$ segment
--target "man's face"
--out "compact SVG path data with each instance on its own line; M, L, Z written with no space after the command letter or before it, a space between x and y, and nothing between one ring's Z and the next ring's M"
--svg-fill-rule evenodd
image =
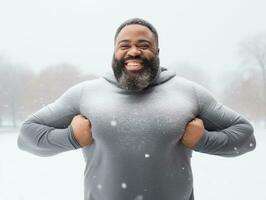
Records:
M141 90L149 85L156 77L158 73L159 67L159 58L158 56L159 50L157 46L156 39L152 32L146 27L141 25L128 25L123 28L118 35L115 42L115 48L113 60L112 65L114 72L116 78L120 87L130 90Z

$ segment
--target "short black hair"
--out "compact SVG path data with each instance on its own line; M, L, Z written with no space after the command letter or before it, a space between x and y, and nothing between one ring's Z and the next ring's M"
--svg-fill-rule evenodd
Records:
M116 41L118 35L123 28L128 25L132 25L136 24L141 25L146 27L154 34L156 41L157 47L159 43L158 40L158 35L157 31L153 25L147 21L143 19L139 18L131 18L133 19L129 19L122 23L117 29L115 34L114 41Z

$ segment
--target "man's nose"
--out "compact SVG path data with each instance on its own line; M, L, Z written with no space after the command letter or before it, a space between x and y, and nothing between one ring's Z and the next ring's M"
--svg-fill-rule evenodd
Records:
M128 55L133 56L137 56L141 54L140 48L139 50L138 48L134 46L132 47L128 50Z

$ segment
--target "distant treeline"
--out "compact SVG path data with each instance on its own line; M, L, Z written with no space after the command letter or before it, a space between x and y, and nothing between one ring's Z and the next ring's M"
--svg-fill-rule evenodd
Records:
M210 90L217 100L227 106L238 112L246 117L250 120L257 121L261 121L265 120L265 109L266 107L264 98L264 94L266 91L263 91L263 77L262 70L258 67L245 67L233 70L229 72L225 72L220 74L216 80L212 79L207 71L199 67L190 65L182 64L177 65L173 67L176 72L180 75L196 82L202 85L206 88Z
M36 111L42 107L52 102L61 95L69 88L75 84L81 81L98 78L94 75L86 75L82 74L80 69L72 65L64 64L56 66L51 66L46 68L38 73L34 73L31 69L23 69L18 66L11 65L5 64L0 65L0 126L9 125L16 127L22 121L31 113Z
M6 65L0 65L0 126L5 126L7 121L9 126L11 125L15 127L31 113L52 102L61 95L69 88L79 82L86 80L98 78L94 75L84 75L79 68L72 65L65 64L48 67L38 73L35 73L31 70L5 64ZM260 70L256 68L249 68L233 71L229 74L221 74L219 80L212 80L207 72L200 68L187 65L184 65L174 68L178 74L201 84L205 87L212 91L214 95L219 97L218 100L223 102L224 104L241 113L249 119L256 121L260 121L264 119L264 110L265 104L263 104L262 78ZM213 83L216 89L219 85L220 90L213 90Z

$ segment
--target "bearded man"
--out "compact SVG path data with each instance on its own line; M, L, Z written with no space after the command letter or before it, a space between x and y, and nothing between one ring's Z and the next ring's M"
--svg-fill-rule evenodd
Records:
M112 66L113 72L101 78L83 82L71 88L54 102L33 114L23 123L17 145L22 149L41 156L50 156L67 151L81 148L86 162L84 177L84 200L193 200L193 180L190 162L192 150L205 153L223 156L238 156L255 148L255 140L251 124L243 117L234 111L218 103L208 91L199 85L176 75L172 72L160 67L159 60L159 45L157 31L150 23L141 19L135 18L126 21L119 27L115 35Z

